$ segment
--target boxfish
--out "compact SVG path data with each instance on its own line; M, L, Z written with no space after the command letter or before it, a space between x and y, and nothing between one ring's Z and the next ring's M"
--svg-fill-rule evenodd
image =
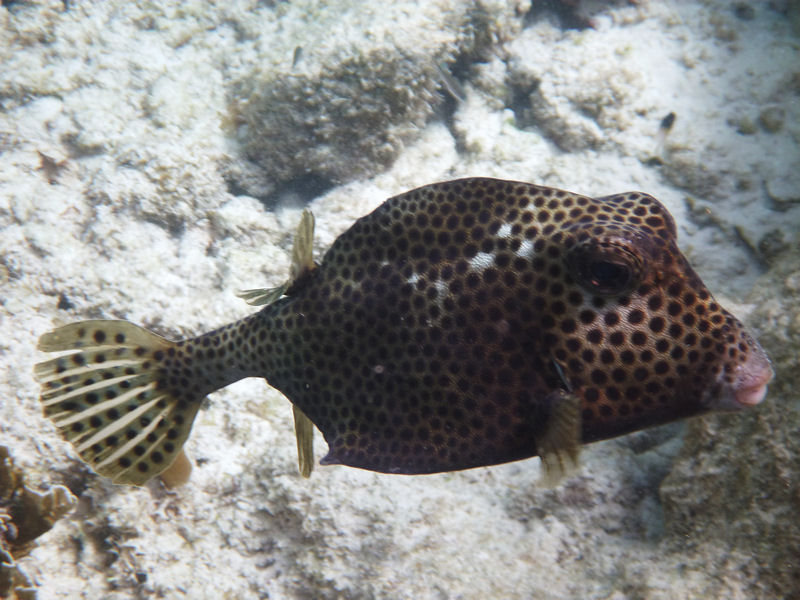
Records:
M485 178L468 178L431 184L392 197L340 235L317 265L312 258L313 216L305 211L298 229L288 281L278 288L249 290L241 296L261 309L252 315L196 337L171 341L124 320L89 320L70 324L40 336L39 350L62 353L35 366L44 412L92 469L116 483L141 485L185 459L182 448L206 395L245 377L263 378L292 402L301 472L308 476L313 462L312 433L318 427L329 447L321 464L350 466L384 473L427 474L493 465L539 456L546 472L557 478L576 463L580 445L711 412L737 410L760 403L774 374L765 352L734 316L717 303L676 245L676 224L663 205L647 193L631 192L596 198L526 183Z

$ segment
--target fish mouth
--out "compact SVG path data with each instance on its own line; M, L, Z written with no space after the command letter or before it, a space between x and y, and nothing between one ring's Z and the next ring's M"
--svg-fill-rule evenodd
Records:
M752 364L749 360L739 367L737 375L737 379L733 387L733 394L735 402L745 407L757 405L763 400L766 395L768 383L774 378L774 372L767 358L763 354L763 361L753 361L759 364Z
M719 411L736 411L757 405L766 397L768 383L775 377L770 361L760 346L755 343L752 352L744 362L736 366L732 379L723 382L724 372L720 374L718 382L722 384L717 394L707 398L706 405L708 409Z
M746 361L736 368L734 379L729 389L729 396L730 408L735 409L750 407L758 404L766 397L767 386L774 376L774 372L767 356L757 344Z

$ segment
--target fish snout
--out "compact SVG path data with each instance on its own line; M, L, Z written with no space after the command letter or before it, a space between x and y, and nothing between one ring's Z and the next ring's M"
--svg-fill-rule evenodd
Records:
M738 366L733 386L733 396L736 403L742 407L752 406L761 402L765 397L768 383L773 379L774 373L769 359L758 344L745 362Z
M709 403L708 408L712 410L725 411L734 411L757 405L765 398L768 384L774 378L774 372L768 357L757 342L751 341L750 351L746 360L735 367L732 376L722 381L722 388L716 398Z

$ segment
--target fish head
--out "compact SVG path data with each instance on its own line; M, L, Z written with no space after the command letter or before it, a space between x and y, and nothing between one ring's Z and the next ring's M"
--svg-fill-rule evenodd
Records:
M652 196L635 192L594 199L585 198L549 237L548 262L538 271L550 280L537 286L564 293L548 304L543 323L543 344L557 364L567 386L576 390L583 400L584 438L599 439L623 434L633 430L715 410L735 410L759 404L774 373L766 354L740 321L719 305L677 247L675 222L664 207Z

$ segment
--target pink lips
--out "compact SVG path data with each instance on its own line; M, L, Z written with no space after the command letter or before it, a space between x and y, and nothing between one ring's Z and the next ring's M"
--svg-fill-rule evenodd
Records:
M752 406L761 402L765 397L768 383L772 380L774 373L766 356L761 350L752 354L745 363L739 367L736 380L733 389L734 398L737 403L744 406Z
M747 406L755 405L761 402L765 397L767 389L767 383L772 379L771 375L766 378L762 384L751 387L737 389L735 393L735 400L740 404Z

